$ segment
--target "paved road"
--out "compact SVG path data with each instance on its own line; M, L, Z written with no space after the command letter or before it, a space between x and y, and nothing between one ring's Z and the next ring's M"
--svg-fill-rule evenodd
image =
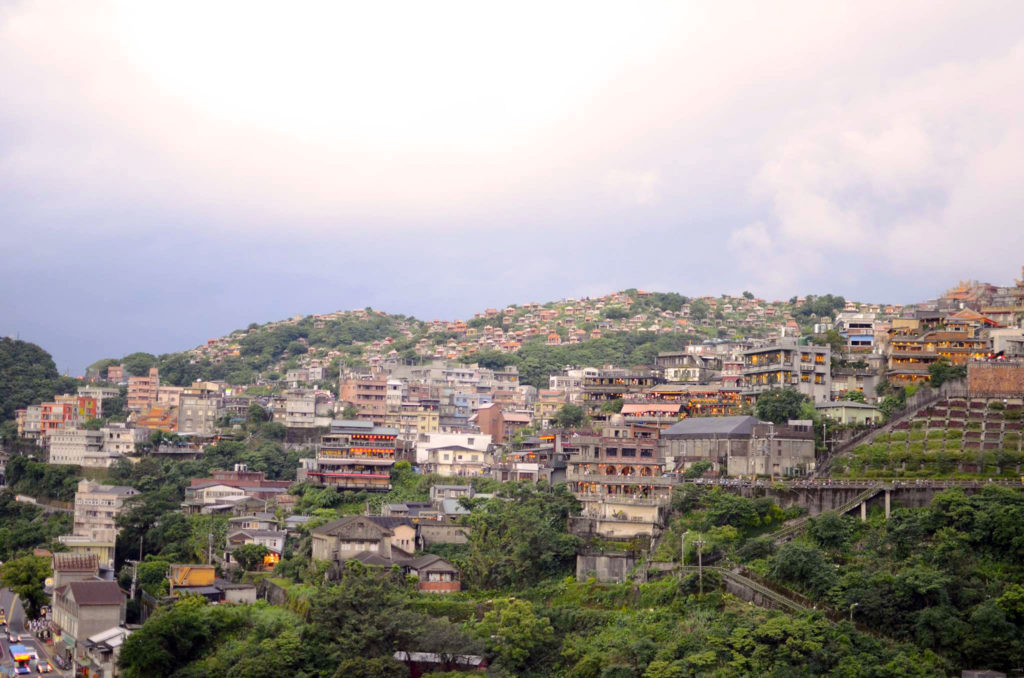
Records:
M53 662L49 649L25 628L26 622L25 612L19 598L8 589L0 587L0 606L7 612L8 627L9 631L22 635L22 644L35 650L40 659L49 661L54 667L54 671L47 675L55 677L71 678L72 671L60 671ZM10 669L12 665L9 644L5 633L0 639L3 649L3 658L0 665L6 669ZM32 676L36 675L33 670Z

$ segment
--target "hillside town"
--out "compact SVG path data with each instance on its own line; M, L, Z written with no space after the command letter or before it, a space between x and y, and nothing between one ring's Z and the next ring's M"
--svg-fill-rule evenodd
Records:
M865 517L878 492L866 457L884 440L888 476L936 477L925 456L918 454L916 476L908 461L920 426L921 451L946 455L946 472L962 479L1019 474L1024 451L1021 449L1021 410L1024 409L1024 278L1006 286L961 282L933 301L909 305L856 304L837 297L795 298L787 302L761 300L752 294L689 299L634 290L595 298L487 309L470 320L422 322L405 318L389 322L396 335L330 348L310 341L313 333L291 339L280 355L263 362L251 383L231 383L226 378L166 381L155 360L104 360L79 381L78 389L15 411L15 440L5 444L2 476L19 493L16 500L72 518L70 531L34 554L47 559L52 581L42 623L33 623L37 652L77 675L118 676L118 651L149 616L184 596L199 596L212 604L248 604L288 596L287 588L250 574L280 572L307 548L328 581L344 580L346 563L394 569L415 580L417 592L454 595L464 589L460 558L445 557L471 543L473 514L508 486L564 487L579 509L566 520L565 533L581 540L575 553L577 577L613 583L646 558L647 567L666 539L675 539L672 499L684 484L733 484L737 488L780 483L797 487L849 482L869 493L845 506L845 494L830 507ZM251 468L243 456L220 468L214 461L184 480L184 496L169 508L190 525L202 525L190 562L147 561L145 529L126 535L126 514L141 506L142 488L118 482L153 464L199 464L226 449L244 450L270 441L277 458L263 469ZM541 386L525 381L514 356L526 346L586 348L593 341L623 335L670 338L674 350L653 343L646 364L567 364L547 375ZM310 328L371 321L377 310L330 313L240 331L184 353L185 360L207 366L246 357L246 337L263 337L282 328ZM73 500L30 495L31 474L46 475L46 466L70 469L65 482L74 483ZM452 662L406 648L394 657L412 668L452 668ZM933 428L945 444L925 447ZM972 408L988 413L975 430ZM314 501L316 493L331 493L333 504ZM945 433L958 426L966 431L955 438ZM885 517L890 511L890 489L885 490Z

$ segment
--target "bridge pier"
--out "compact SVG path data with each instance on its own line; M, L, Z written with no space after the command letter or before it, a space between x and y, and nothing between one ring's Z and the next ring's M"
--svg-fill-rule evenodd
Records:
M885 519L888 520L891 514L891 491L887 489L884 494Z
M860 513L862 522L866 522L867 518L867 501L860 503Z

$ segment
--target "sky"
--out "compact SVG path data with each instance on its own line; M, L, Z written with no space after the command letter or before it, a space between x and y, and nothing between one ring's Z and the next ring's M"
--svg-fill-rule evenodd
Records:
M252 323L367 306L430 320L464 318L486 307L596 295L632 287L694 295L751 292L769 299L829 292L864 301L905 303L933 298L961 278L1011 284L1024 263L1024 189L1024 2L1002 2L599 2L397 2L45 2L0 0L0 334L40 343L72 375L99 358L183 350Z

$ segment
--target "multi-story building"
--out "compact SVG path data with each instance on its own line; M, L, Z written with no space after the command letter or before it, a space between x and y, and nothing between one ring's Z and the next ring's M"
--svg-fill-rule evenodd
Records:
M99 430L73 429L65 429L51 432L48 437L49 441L49 463L75 465L93 468L109 468L120 457L109 453L105 450L103 433Z
M549 428L552 424L558 412L567 402L566 394L562 391L549 389L542 389L538 391L537 398L533 406L533 416L534 420L542 428Z
M353 406L357 410L360 419L369 421L378 426L384 426L387 413L387 379L383 376L360 374L349 374L340 379L338 403L338 407Z
M711 462L715 471L735 475L803 475L813 470L815 465L814 434L809 425L794 423L790 425L778 425L762 422L751 416L731 416L686 419L661 432L661 452L673 470L682 471L699 461Z
M907 331L897 331L891 334L887 353L888 361L887 377L891 384L900 385L926 382L930 377L929 366L943 358L954 365L963 365L973 359L984 359L989 353L989 340L975 334L974 329L965 325L958 326L948 323L946 329L932 329L921 332Z
M127 408L132 411L144 411L156 404L158 392L160 386L159 373L158 369L154 367L149 370L148 376L132 376L128 377Z
M721 362L718 358L711 355L701 355L686 351L678 352L660 352L656 358L656 365L663 375L666 381L676 383L706 384L720 369Z
M632 394L640 394L665 381L656 372L648 370L607 369L598 371L596 375L583 377L583 402L589 405L598 406L608 401L625 398Z
M808 345L799 345L794 341L784 341L770 346L744 351L743 356L744 393L755 396L773 389L792 388L806 395L815 403L829 401L831 394L831 350L830 346Z
M178 432L183 433L189 433L203 435L211 435L215 429L215 424L220 406L220 399L213 393L204 389L194 388L185 388L181 394L178 412Z
M597 436L580 436L572 439L576 447L568 458L567 483L583 507L581 515L572 528L576 533L587 532L610 538L629 538L641 535L653 536L662 524L664 511L670 500L674 479L664 476L665 465L659 447L657 434L649 431L639 432L627 426L617 417Z
M73 534L60 537L60 541L68 546L70 551L78 553L95 553L99 558L100 563L107 567L113 567L117 532L116 520L123 508L125 500L139 493L132 487L103 485L89 480L80 480L75 497L75 508Z
M125 376L123 368L121 365L110 365L107 369L107 381L117 384L120 384L124 382Z
M837 315L835 324L837 331L847 340L847 350L853 352L873 350L875 343L876 313L842 312Z
M500 444L512 440L515 436L516 432L531 425L532 421L532 413L509 411L503 410L499 405L492 403L481 407L470 419L468 423L476 425L483 434L491 436L493 442Z
M86 654L86 642L90 636L121 626L125 622L126 596L115 581L94 580L72 581L54 590L52 602L55 652L76 662L75 675L81 675L79 661Z
M395 462L396 441L398 436L398 429L376 426L370 421L337 420L332 423L330 432L322 436L319 450L315 459L301 459L297 478L300 482L305 480L342 489L381 491L390 491L390 471Z
M120 389L116 387L93 385L86 385L78 388L77 392L79 397L94 398L97 404L96 411L98 417L103 415L103 400L116 398L120 396Z
M123 423L113 423L99 429L103 437L103 451L107 454L114 456L129 456L134 455L137 445L146 441L146 433L143 429L129 427Z
M595 368L579 368L575 369L567 369L561 374L549 376L549 389L561 391L566 394L566 398L569 403L576 404L580 403L583 399L583 386L585 377L596 377L599 371Z
M430 448L427 452L427 457L422 469L426 473L433 473L444 476L456 476L460 477L485 475L488 468L492 461L492 456L487 452L455 444Z

